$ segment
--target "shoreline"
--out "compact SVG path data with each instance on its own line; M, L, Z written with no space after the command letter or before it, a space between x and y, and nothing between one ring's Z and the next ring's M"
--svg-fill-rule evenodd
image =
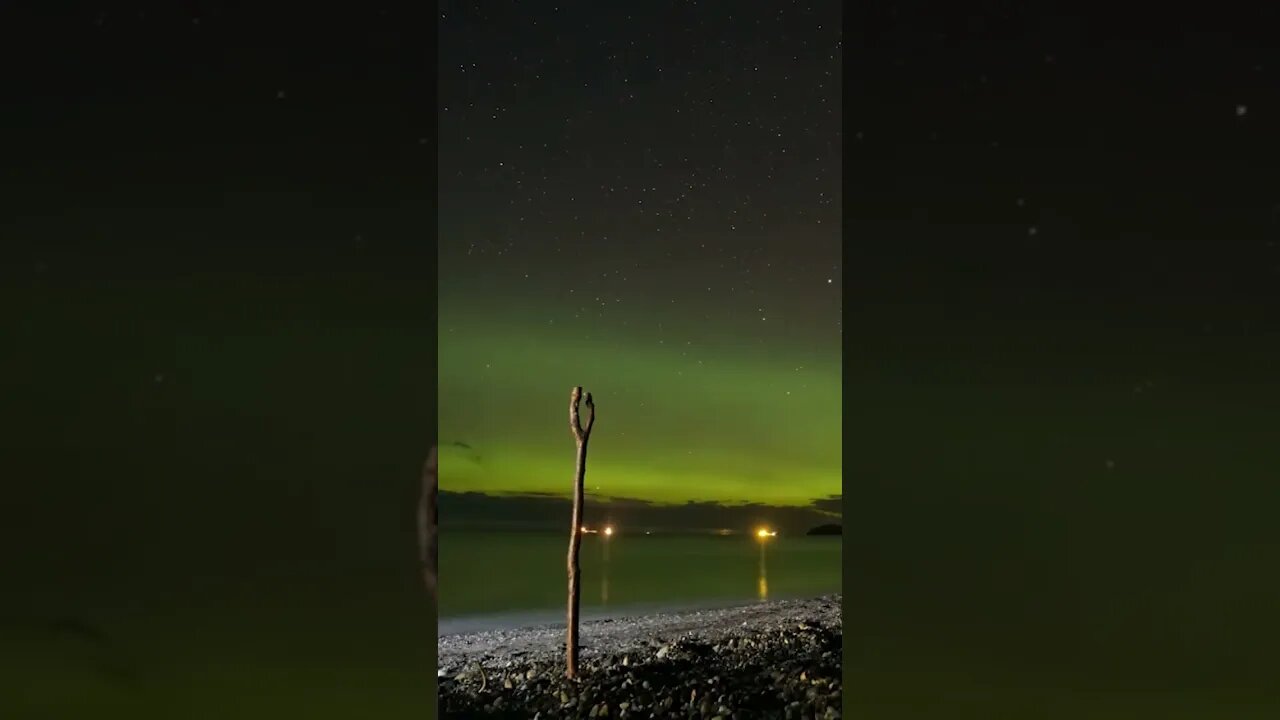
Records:
M842 595L836 594L812 598L781 600L710 609L695 609L589 620L581 623L580 678L571 681L564 677L564 627L562 623L441 636L438 648L438 678L441 717L634 718L664 717L749 718L839 718L841 710L842 646Z
M437 623L437 636L441 638L509 631L534 630L557 627L562 634L565 630L565 609L561 607L454 615L440 618ZM582 607L581 623L630 619L659 616L684 615L696 612L729 611L790 601L809 600L815 596L782 596L766 601L739 597L696 600L681 602L655 602L607 607L595 605Z

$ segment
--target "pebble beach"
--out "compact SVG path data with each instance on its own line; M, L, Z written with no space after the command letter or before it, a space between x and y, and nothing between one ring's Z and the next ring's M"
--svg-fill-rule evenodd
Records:
M821 719L842 717L842 599L839 594L814 598L775 601L742 606L602 619L582 623L578 678L565 678L564 624L441 636L438 648L439 711L443 718L693 718L744 720L751 718Z

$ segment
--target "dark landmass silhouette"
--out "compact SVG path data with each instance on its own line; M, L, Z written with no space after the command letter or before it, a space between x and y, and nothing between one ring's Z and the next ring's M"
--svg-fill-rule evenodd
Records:
M728 529L737 533L752 532L763 523L789 534L796 534L839 515L830 509L842 507L840 496L816 499L810 505L785 507L751 503L731 505L713 502L691 502L676 504L660 504L632 498L605 498L588 493L584 519L587 525L612 524L625 534L652 531L714 532L718 529ZM442 490L438 494L440 527L468 527L480 529L540 530L561 531L570 513L571 502L564 496L543 493L495 494L476 492L453 492Z
M838 536L842 535L842 526L838 524L823 524L809 530L805 535L814 536Z

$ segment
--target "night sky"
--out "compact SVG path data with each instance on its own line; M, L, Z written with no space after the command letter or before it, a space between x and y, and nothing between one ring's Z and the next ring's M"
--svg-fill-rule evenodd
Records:
M839 3L711 3L562 3L553 11L531 3L442 3L439 27L439 407L442 490L497 495L570 492L574 446L566 424L569 389L580 384L593 393L601 416L592 438L587 480L589 499L669 505L693 502L769 506L827 505L841 494L841 369L843 261L841 247L842 41ZM711 518L684 509L665 524L697 526ZM822 519L815 512L796 527Z
M851 616L866 618L850 659L867 717L1257 717L1274 714L1275 645L1280 584L1274 576L1280 447L1275 410L1280 399L1280 196L1273 178L1280 163L1280 58L1262 28L1275 26L1271 11L1085 15L1082 7L1054 9L1047 4L959 4L886 2L850 25L847 76L845 184L845 585Z
M272 696L349 718L398 696L420 717L432 634L417 572L413 520L420 466L432 442L443 445L441 521L561 520L573 462L565 408L574 384L594 392L600 412L588 467L589 508L617 507L638 523L694 528L769 519L797 528L843 516L851 699L863 717L1266 717L1280 639L1280 579L1276 579L1280 382L1280 58L1274 48L1275 11L1082 15L1029 4L882 3L843 20L835 3L557 3L446 3L438 8L437 135L430 116L432 44L414 35L432 13L371 5L293 12L193 3L119 3L107 9L0 6L4 130L0 172L0 415L4 440L0 548L6 681L39 666L58 617L93 624L142 662L139 677L216 713L286 676L302 680ZM344 708L325 669L390 672ZM198 686L208 667L239 669L240 684ZM80 669L81 648L56 661Z

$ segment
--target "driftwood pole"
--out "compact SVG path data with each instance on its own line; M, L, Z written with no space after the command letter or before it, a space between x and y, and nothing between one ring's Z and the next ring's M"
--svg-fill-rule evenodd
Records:
M424 467L421 493L418 510L418 525L420 560L422 566L426 588L433 601L438 602L438 468L437 449L433 446Z
M579 406L583 393L581 386L572 390L569 412L570 428L576 442L576 454L571 534L567 560L568 582L567 634L566 643L566 676L573 679L577 674L577 653L579 646L578 632L580 599L580 577L579 554L583 513L585 467L588 441L596 415L595 407L590 392L585 395L585 404L591 412L585 430L581 424Z

